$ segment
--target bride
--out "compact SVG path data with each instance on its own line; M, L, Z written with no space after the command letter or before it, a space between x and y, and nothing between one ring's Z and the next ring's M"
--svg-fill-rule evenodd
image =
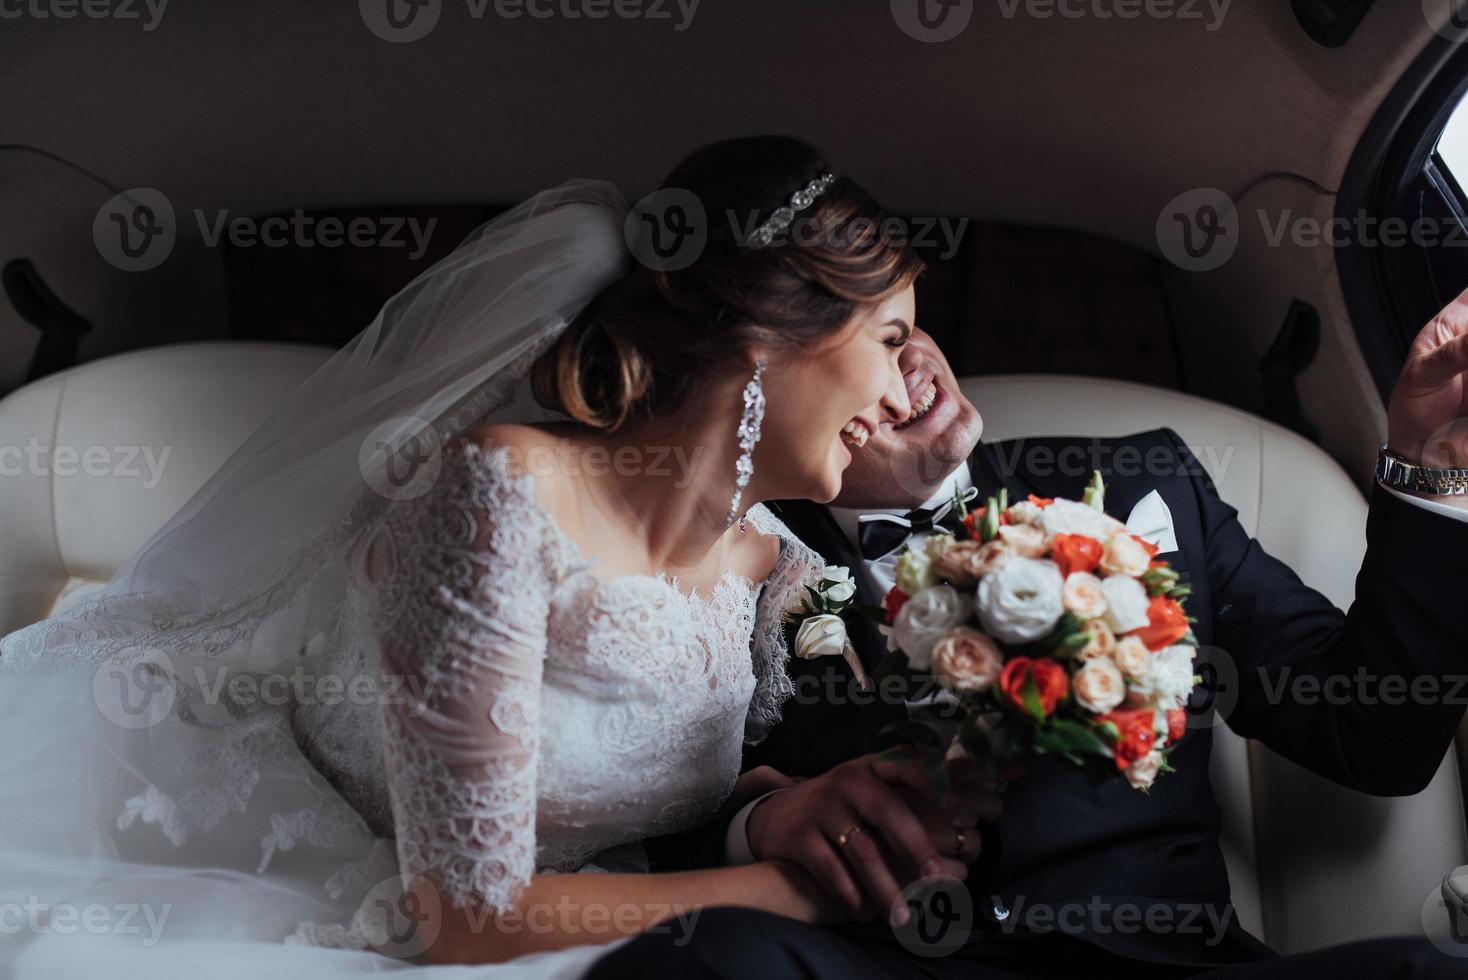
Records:
M765 734L790 692L783 621L824 568L759 502L779 498L831 499L866 435L911 414L897 360L915 322L911 284L922 265L906 246L878 233L886 215L864 190L797 139L766 137L717 142L683 159L662 186L702 205L701 250L690 264L629 261L626 244L642 221L605 182L569 181L499 216L388 302L373 323L310 378L92 600L0 639L0 947L20 975L177 973L191 967L226 976L278 969L325 975L437 962L484 963L487 976L577 974L613 941L649 928L688 928L704 906L746 905L816 922L835 917L820 887L795 866L774 862L675 874L649 874L639 840L692 828L784 779L767 769L739 775L742 743Z

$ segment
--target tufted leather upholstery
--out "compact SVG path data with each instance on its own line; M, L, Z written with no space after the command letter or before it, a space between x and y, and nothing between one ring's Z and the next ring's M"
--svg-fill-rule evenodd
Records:
M213 342L158 347L95 361L25 385L0 403L0 635L43 618L93 590L181 506L265 417L330 355L330 349L302 345ZM1448 869L1468 861L1462 794L1452 752L1427 790L1411 799L1373 799L1337 787L1220 728L1213 765L1232 885L1242 924L1280 950L1296 951L1374 935L1419 933L1423 904ZM1283 428L1218 403L1132 383L1051 374L967 378L963 385L984 415L986 440L1026 435L1118 436L1167 424L1187 439L1250 534L1343 609L1350 602L1364 543L1365 501L1346 475L1322 450Z

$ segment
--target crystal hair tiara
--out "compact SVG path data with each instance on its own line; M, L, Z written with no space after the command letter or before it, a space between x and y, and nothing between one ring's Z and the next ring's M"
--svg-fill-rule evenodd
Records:
M825 192L836 179L835 175L826 173L793 194L788 205L778 209L751 234L747 243L750 248L761 248L770 245L774 238L788 227L796 216L797 212L807 209L819 196Z

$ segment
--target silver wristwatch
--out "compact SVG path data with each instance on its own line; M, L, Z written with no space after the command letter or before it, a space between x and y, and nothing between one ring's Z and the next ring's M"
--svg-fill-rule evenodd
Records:
M1434 468L1426 467L1391 451L1385 443L1380 447L1376 471L1376 478L1390 488L1411 492L1435 495L1459 495L1468 493L1468 468Z

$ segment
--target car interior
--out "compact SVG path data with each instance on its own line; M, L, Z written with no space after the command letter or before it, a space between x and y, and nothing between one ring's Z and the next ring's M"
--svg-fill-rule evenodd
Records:
M1468 122L1454 113L1468 88L1468 31L1448 3L1389 0L1242 0L1166 5L1167 14L1097 17L1095 4L955 1L939 6L963 24L939 29L898 15L901 3L748 0L665 6L662 17L483 16L483 5L445 2L426 37L385 39L363 4L258 3L136 7L137 18L27 15L0 20L5 133L0 136L0 448L28 443L170 447L170 465L128 481L17 470L0 481L0 635L46 617L94 591L207 480L279 402L370 321L381 304L488 218L544 187L575 177L609 178L636 201L691 147L736 134L791 133L812 141L914 226L928 270L918 284L918 321L948 354L992 441L1027 435L1115 436L1168 425L1193 447L1249 533L1344 610L1353 596L1377 449L1386 440L1386 401L1413 334L1468 281ZM1373 798L1335 785L1220 726L1212 765L1234 898L1243 926L1284 953L1364 938L1454 928L1440 883L1468 860L1468 725L1429 786L1415 797ZM166 228L162 253L117 247L117 197L147 201L132 217ZM378 242L323 241L361 217L390 232Z

